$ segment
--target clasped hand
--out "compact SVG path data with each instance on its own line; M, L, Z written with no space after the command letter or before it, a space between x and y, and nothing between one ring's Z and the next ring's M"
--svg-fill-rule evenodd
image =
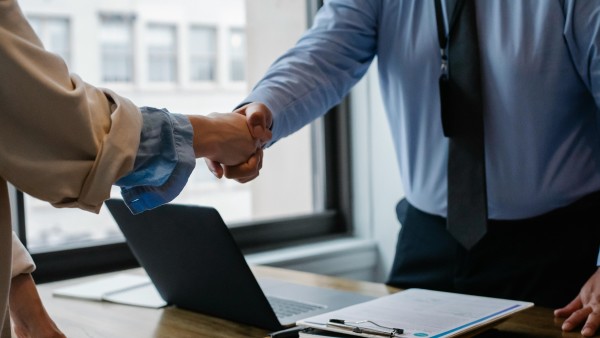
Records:
M210 170L219 178L224 174L229 178L229 169L251 171L256 172L255 178L262 164L262 146L271 139L271 133L266 126L266 121L259 121L255 117L256 125L251 133L251 127L244 113L245 109L241 108L232 113L212 113L207 116L195 115L188 116L194 130L194 151L197 158L204 157L208 164Z
M223 155L228 151L232 152L227 156L204 156L207 166L216 177L220 178L224 176L242 183L246 183L258 177L262 165L263 155L262 147L270 141L272 137L270 129L272 122L272 115L270 111L264 104L258 103L251 103L236 110L231 114L227 114L231 121L236 123L239 129L245 129L245 132L238 135L231 135L225 134L221 144ZM237 142L239 137L246 139L249 136L252 140L252 146L254 151L244 157L248 149L237 148L239 144ZM242 121L243 127L239 126L239 121Z

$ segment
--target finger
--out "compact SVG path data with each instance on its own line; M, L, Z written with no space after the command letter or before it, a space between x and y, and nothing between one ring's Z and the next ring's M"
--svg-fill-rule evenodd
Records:
M254 138L261 140L263 144L271 140L272 134L270 129L272 122L272 115L270 111L264 104L260 103L252 103L245 107L245 114L247 117L248 126Z
M215 177L219 178L219 179L223 177L224 171L224 170L220 163L213 161L209 159L205 158L205 162L209 170L212 172Z
M562 308L554 310L554 315L558 317L566 317L570 315L577 310L582 308L583 307L581 299L578 295L576 298L572 300L569 304Z
M582 335L587 337L592 336L594 335L600 325L600 313L592 312L588 315L588 316L585 324L581 332Z
M247 177L239 178L235 179L237 182L242 183L246 183L253 180L259 176L260 174L260 170L262 169L263 157L263 150L259 149L257 152L256 156L258 157L258 170L254 173Z
M259 176L259 174L257 171L256 175L254 175L249 177L237 179L234 180L238 182L243 184L249 182L253 180Z
M246 162L239 165L233 166L225 166L224 173L225 177L235 179L240 183L244 183L255 178L257 176L260 169L259 166L262 156L262 149L258 149L256 153L251 156ZM243 180L245 182L240 182Z
M258 139L264 144L271 140L272 136L271 130L269 129L270 123L267 122L267 115L263 112L257 112L247 116L249 126L252 134L254 138Z
M592 311L593 310L589 307L585 307L572 313L565 321L562 326L562 330L565 331L570 331L584 322L588 316Z

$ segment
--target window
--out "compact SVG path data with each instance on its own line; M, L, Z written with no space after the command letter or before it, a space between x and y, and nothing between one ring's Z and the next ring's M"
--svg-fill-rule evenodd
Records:
M177 43L175 26L169 25L150 24L147 29L148 67L148 76L150 81L155 82L177 82Z
M232 29L230 32L229 41L230 63L230 81L241 81L245 80L245 35L243 29Z
M133 82L133 16L121 15L110 15L104 14L100 16L101 23L100 32L101 66L102 72L102 81L107 82Z
M306 27L308 1L286 1L274 7L275 0L248 1L242 0L174 0L164 3L148 0L125 2L117 0L90 1L84 6L74 6L78 0L66 0L51 5L39 0L20 0L24 11L64 13L66 17L99 17L97 26L85 20L74 21L73 32L86 32L75 36L72 46L79 58L75 60L86 81L102 87L105 82L131 82L131 84L114 90L140 106L167 107L171 112L187 114L204 114L230 111L239 104L273 61L295 43ZM333 112L324 119L279 142L265 153L264 165L259 178L245 185L229 180L217 180L200 159L185 189L173 202L179 203L214 206L224 218L241 248L247 252L345 233L349 230L348 203L350 197L347 153L344 114ZM110 214L103 207L99 216L76 209L54 209L48 203L17 193L16 229L37 262L36 280L44 281L134 266L136 263ZM156 83L175 83L179 85L156 88ZM196 86L197 82L214 82L215 86ZM119 188L114 188L110 195L120 197ZM247 25L246 18L258 21ZM268 37L272 32L277 38Z
M69 35L70 27L70 23L68 19L64 18L60 18L40 16L29 16L28 19L32 27L42 42L46 49L61 56L69 66L71 58L70 33Z
M190 76L192 81L216 81L217 63L217 45L216 40L217 32L215 28L209 27L201 27L195 26L190 28L189 38L190 64Z

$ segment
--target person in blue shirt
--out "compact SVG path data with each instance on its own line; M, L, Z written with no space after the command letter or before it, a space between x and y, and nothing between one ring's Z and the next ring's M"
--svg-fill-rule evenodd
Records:
M463 249L446 230L448 140L442 132L438 83L441 60L438 42L434 1L410 0L328 0L316 15L314 24L295 45L274 63L248 96L239 112L266 123L250 124L251 130L271 130L273 139L264 138L262 142L268 146L321 116L341 100L365 73L376 56L382 94L406 197L398 204L397 213L402 226L388 283L401 287L419 287L533 301L538 305L558 308L554 315L566 318L561 328L568 332L580 326L583 336L593 336L600 324L600 273L597 266L600 243L600 51L600 2L581 0L514 1L491 0L475 1L483 83L485 151L489 219L487 234L470 250ZM257 177L260 168L222 166L212 161L206 161L215 174L245 182ZM428 245L419 245L423 238L429 239Z

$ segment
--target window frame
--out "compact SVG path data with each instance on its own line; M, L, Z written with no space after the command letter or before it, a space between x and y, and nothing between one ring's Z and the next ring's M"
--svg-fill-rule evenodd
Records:
M312 155L318 165L323 165L324 181L313 181L314 191L324 191L324 210L301 216L270 219L256 222L238 223L230 230L239 247L245 254L270 250L277 248L328 240L352 235L352 216L351 157L349 97L345 97L341 104L333 108L323 117L314 122L312 139L313 149ZM137 267L138 263L125 242L107 243L91 246L31 254L38 267L33 274L36 281L40 283ZM16 205L14 227L23 244L27 245L24 194L15 190L13 198ZM310 26L317 8L323 4L321 0L307 0L308 17Z

